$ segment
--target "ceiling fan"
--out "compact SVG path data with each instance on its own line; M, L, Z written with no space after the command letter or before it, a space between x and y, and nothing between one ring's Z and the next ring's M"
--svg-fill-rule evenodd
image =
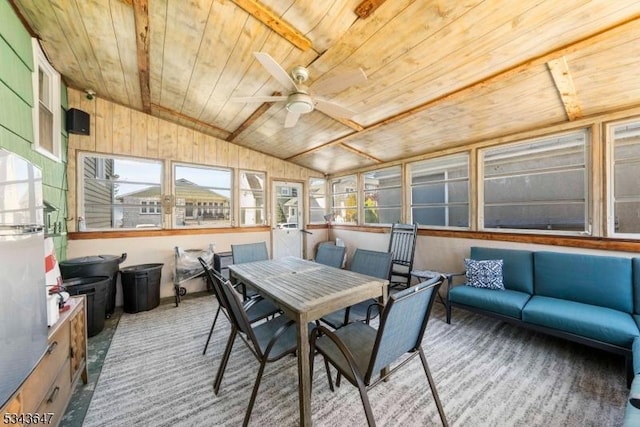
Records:
M230 101L239 102L271 102L286 101L286 107L287 113L284 124L285 129L295 126L301 114L307 114L315 110L319 111L335 119L345 119L354 116L355 112L325 99L315 94L330 95L341 91L349 87L366 82L367 78L363 70L359 68L354 70L350 70L319 82L314 83L307 87L304 83L309 79L308 69L302 66L295 66L289 75L269 54L261 52L253 52L256 58L271 75L289 91L289 95L270 96L234 97Z

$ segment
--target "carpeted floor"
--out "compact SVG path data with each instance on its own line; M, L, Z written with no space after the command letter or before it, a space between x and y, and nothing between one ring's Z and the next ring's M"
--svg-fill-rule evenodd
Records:
M627 394L623 358L455 309L452 326L445 324L443 308L437 303L425 337L424 348L451 426L616 426L622 423ZM229 331L227 320L221 316L207 354L201 354L215 308L213 295L186 301L177 308L168 303L148 312L122 315L109 350L84 421L85 426L123 425L176 426L233 426L241 424L258 367L257 363L241 341L236 342L218 397L213 394L212 383ZM419 358L414 360L388 381L370 391L370 398L378 426L412 426L439 425L439 420ZM267 366L250 424L263 427L298 425L296 358L287 357ZM346 383L334 393L330 393L321 359L317 359L313 385L312 406L314 426L367 425L357 389Z

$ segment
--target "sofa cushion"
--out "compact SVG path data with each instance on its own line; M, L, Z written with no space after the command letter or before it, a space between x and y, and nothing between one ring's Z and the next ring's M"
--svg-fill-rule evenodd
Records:
M474 260L466 258L465 261L465 270L466 284L470 286L481 288L495 289L504 290L503 277L502 271L503 265L503 260Z
M604 307L577 302L535 295L532 297L522 310L522 320L526 322L547 327L630 349L635 338L640 336L640 332L634 320L630 314Z
M450 301L461 304L478 308L511 317L521 319L521 313L522 309L531 296L526 293L506 289L504 290L494 290L469 286L456 286L451 288L448 295Z
M470 252L470 258L476 260L488 260L503 259L503 281L505 289L513 290L530 294L533 294L533 252L524 250L504 249L480 247L471 247Z
M534 260L535 294L555 298L600 306L629 313L633 312L632 264L630 258L539 251L534 253Z

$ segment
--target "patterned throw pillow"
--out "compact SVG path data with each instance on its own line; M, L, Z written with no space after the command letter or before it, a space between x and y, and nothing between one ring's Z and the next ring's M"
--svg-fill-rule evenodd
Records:
M465 272L467 285L475 287L502 290L504 289L502 269L503 265L503 260L479 260L465 259Z

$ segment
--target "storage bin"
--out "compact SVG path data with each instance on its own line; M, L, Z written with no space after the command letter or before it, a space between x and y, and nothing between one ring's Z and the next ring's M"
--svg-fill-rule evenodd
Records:
M134 313L151 310L159 305L160 295L161 272L163 265L162 263L153 263L151 264L144 264L127 267L120 270L123 292L123 299L124 311L128 313Z

